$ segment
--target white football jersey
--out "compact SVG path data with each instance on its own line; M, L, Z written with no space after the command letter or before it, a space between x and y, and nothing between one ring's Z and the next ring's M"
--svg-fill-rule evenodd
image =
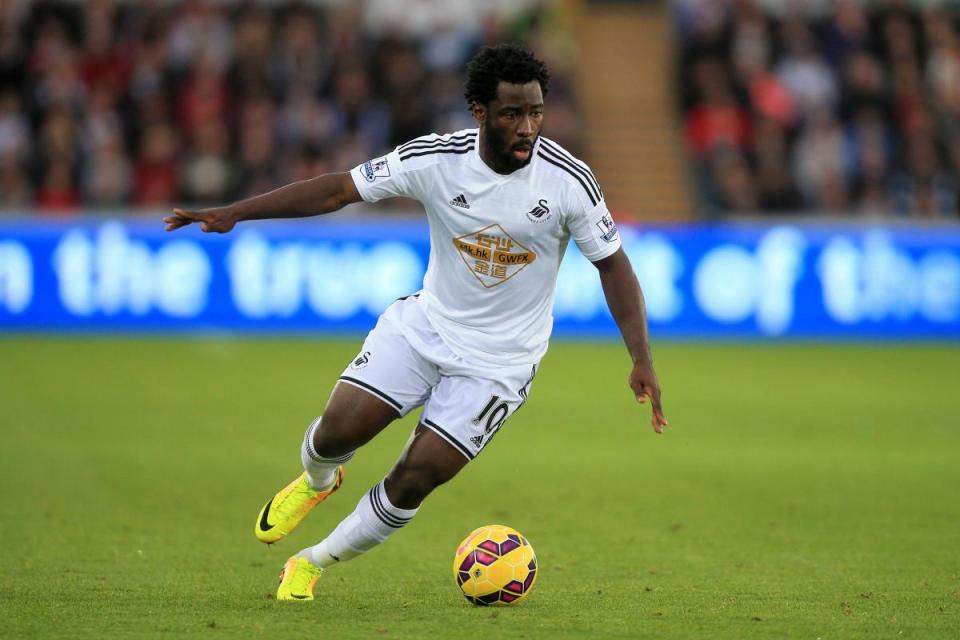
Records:
M553 323L552 312L558 269L571 236L585 257L594 262L612 254L621 246L617 228L605 204L599 185L588 167L551 140L541 136L535 145L528 165L505 176L495 172L479 157L478 128L444 135L427 135L400 146L389 154L358 166L351 172L361 197L370 203L395 195L417 199L425 207L430 230L430 257L419 302L440 336L456 354L467 360L503 366L537 362L545 354Z

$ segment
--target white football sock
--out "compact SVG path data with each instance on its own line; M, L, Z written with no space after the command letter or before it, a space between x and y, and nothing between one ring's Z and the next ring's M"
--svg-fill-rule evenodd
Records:
M319 428L322 416L316 418L307 429L301 448L301 460L309 482L313 489L320 490L329 488L334 482L336 469L339 465L344 464L352 458L355 450L334 458L326 458L318 454L313 445L314 432Z
M306 548L297 554L322 568L350 559L368 551L385 540L411 520L419 509L399 509L391 504L381 482L361 498L355 510L342 521L327 538L315 546Z

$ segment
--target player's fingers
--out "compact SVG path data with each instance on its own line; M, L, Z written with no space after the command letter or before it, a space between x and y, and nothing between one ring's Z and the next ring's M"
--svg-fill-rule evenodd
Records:
M652 386L649 391L649 395L651 399L651 405L654 411L662 415L662 407L660 391L656 386Z
M176 217L183 218L191 221L195 221L201 219L201 214L187 210L179 208L174 208L173 212Z
M650 394L650 406L653 407L653 410L663 416L663 405L660 401L660 394L656 391Z
M645 392L649 397L651 401L651 423L656 433L662 433L664 427L668 424L664 414L661 401L660 390L656 385L645 385Z
M661 434L662 428L668 425L668 421L660 408L655 408L652 413L652 422L656 431Z
M163 222L166 223L166 231L173 231L188 225L199 220L199 214L178 208L173 208L173 214L163 218Z

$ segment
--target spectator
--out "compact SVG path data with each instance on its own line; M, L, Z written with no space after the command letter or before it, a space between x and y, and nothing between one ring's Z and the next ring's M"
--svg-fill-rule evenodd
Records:
M289 148L306 146L316 148L324 148L332 146L339 135L337 113L331 101L322 101L311 93L305 86L293 86L288 93L284 106L279 110L278 123L278 134L282 145Z
M731 146L737 149L746 149L751 141L751 131L749 115L736 99L731 86L726 66L720 60L709 58L698 62L694 73L696 77L695 83L702 100L688 114L685 124L687 145L697 157L704 158L709 156L720 147Z
M4 209L8 210L25 209L34 203L34 196L30 181L22 166L11 158L0 157L0 210Z
M957 182L942 166L935 142L932 138L917 138L910 141L907 151L906 168L895 176L891 186L895 210L900 214L926 218L945 216L955 216L957 212Z
M58 21L51 21L44 24L42 28L44 35L34 48L31 64L33 77L37 78L32 87L32 99L39 111L43 112L50 109L61 107L77 112L82 112L87 95L86 89L78 71L75 51L67 39L66 31Z
M360 155L370 157L376 149L384 148L389 142L389 133L391 128L390 111L387 105L373 96L369 74L362 66L355 64L348 64L337 71L335 77L334 102L339 128L349 139L349 143L368 150Z
M837 98L837 86L833 73L818 51L815 37L809 25L798 16L793 16L782 26L782 35L786 53L776 69L777 77L793 97L797 104L802 117L807 118L813 113L825 109L832 109Z
M271 93L271 50L273 43L273 24L270 12L263 7L249 6L242 13L236 27L235 38L236 51L229 74L229 86L236 88L240 99L255 95L266 95Z
M42 182L36 197L36 206L51 213L59 215L66 215L75 213L79 209L81 202L81 194L76 185L73 166L66 159L56 158L45 166Z
M0 92L0 162L11 162L22 167L27 161L30 151L31 138L29 122L22 112L20 97L13 91L8 89Z
M763 210L781 213L795 213L803 208L802 197L794 182L788 155L788 134L782 123L772 118L761 118L757 124L755 153L757 168L756 174L757 206Z
M294 87L300 88L316 96L328 84L331 68L330 58L327 52L320 47L329 40L321 29L315 14L304 9L294 7L283 20L279 42L279 47L272 64L277 93L282 95L288 90ZM353 56L342 58L346 61L363 59Z
M72 166L80 161L78 155L80 141L79 128L72 111L65 107L58 107L48 112L42 126L39 143L37 159L41 164L50 164L54 162L65 162Z
M279 186L275 170L276 137L274 132L275 122L275 110L272 102L266 95L256 98L251 98L243 105L239 130L241 143L240 148L242 197L247 197L268 191Z
M81 54L80 75L88 92L96 88L117 95L126 86L129 67L126 58L120 50L113 32L114 12L112 3L107 0L93 0L85 3L84 26L84 46Z
M838 0L834 5L833 20L827 21L825 32L823 51L825 57L834 70L839 70L845 67L850 56L874 49L873 35L870 31L868 18L862 4L855 0Z
M81 143L84 153L95 153L106 144L112 144L116 138L122 139L123 133L123 126L118 113L115 108L115 96L113 88L107 84L97 85L87 100L87 107L83 127Z
M177 196L177 174L176 155L177 140L173 127L166 123L153 123L148 126L141 137L140 147L134 173L134 185L133 202L139 205L160 205L174 201Z
M127 201L131 190L132 180L132 170L124 150L121 138L118 134L101 141L84 164L83 189L83 201L101 208L115 208Z
M732 148L726 147L720 147L710 160L711 175L713 182L717 187L716 197L720 210L741 213L752 213L757 210L759 202L750 168L746 160L740 152Z
M184 160L180 180L181 200L203 204L213 204L237 199L240 180L240 169L229 154L229 133L224 122L214 119L208 119L194 127L191 149Z
M878 110L886 114L890 111L888 95L888 89L883 70L879 60L865 51L848 54L846 62L842 68L842 93L839 104L839 113L843 119L850 119L862 109L869 109Z
M231 97L225 76L225 70L217 56L205 52L200 54L195 65L187 77L178 94L176 114L179 126L186 136L192 135L196 130L213 122L224 123L228 121L231 104Z
M806 202L811 206L837 213L846 203L844 155L844 136L840 123L829 110L822 109L810 115L810 120L797 141L794 152L794 165L799 186Z
M24 86L27 75L26 64L27 55L18 25L19 14L17 3L6 3L0 2L0 90L19 89Z
M174 17L167 35L167 49L171 66L178 72L186 71L200 59L204 59L209 68L221 70L227 68L232 52L232 30L219 4L208 0L186 0L174 12Z

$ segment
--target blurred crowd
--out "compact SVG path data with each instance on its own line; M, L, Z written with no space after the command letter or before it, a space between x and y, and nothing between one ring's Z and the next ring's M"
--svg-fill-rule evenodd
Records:
M466 0L346 3L231 3L191 0L180 2L65 2L0 0L0 211L21 212L36 208L65 214L85 209L107 210L166 207L173 203L205 205L230 201L324 172L346 170L416 136L474 126L463 99L464 64L481 45L522 40L548 61L554 76L551 86L551 134L574 147L577 128L569 79L570 49L551 40L551 17L538 2L477 3Z
M680 89L685 139L703 208L715 215L757 212L778 214L815 213L957 219L960 178L960 12L946 3L890 0L865 3L852 1L679 0L674 7L679 46Z

